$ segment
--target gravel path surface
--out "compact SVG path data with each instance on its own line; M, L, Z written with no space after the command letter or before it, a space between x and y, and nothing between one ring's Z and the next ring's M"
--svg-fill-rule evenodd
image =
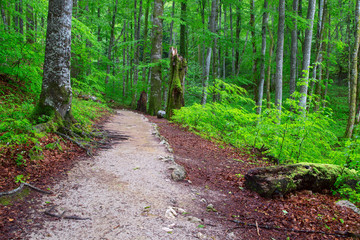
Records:
M172 161L166 159L173 159L171 155L155 136L154 126L143 116L133 112L121 110L105 125L105 129L118 134L128 135L129 139L116 145L111 149L101 152L95 158L81 161L68 173L68 178L54 186L52 190L57 193L50 196L43 196L41 202L43 211L48 210L54 205L53 213L66 211L63 216L73 215L84 218L91 218L87 220L59 219L48 217L43 228L28 234L29 239L174 239L226 239L232 236L226 236L225 229L220 226L210 226L203 222L195 222L200 219L193 218L190 222L188 218L200 216L202 211L206 211L206 205L200 201L197 191L188 184L171 180L169 167L173 165Z

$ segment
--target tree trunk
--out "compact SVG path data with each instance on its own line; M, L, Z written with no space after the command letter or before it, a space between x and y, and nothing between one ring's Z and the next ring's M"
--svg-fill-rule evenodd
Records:
M34 31L34 18L33 7L29 4L27 4L26 19L27 20L26 25L26 39L27 43L31 44L35 42Z
M305 113L307 100L307 96L309 79L309 71L311 52L311 46L313 30L314 17L315 13L316 5L316 0L309 0L309 5L308 9L307 18L310 23L308 28L305 31L305 37L303 49L303 54L302 73L300 91L300 98L299 105L301 109L302 112Z
M118 0L116 0L114 8L114 10L111 23L111 28L109 44L108 49L107 55L108 54L107 70L106 74L105 85L109 84L108 83L110 71L111 65L111 60L112 60L111 56L112 56L111 54L114 41L114 34L116 19L117 12ZM106 89L106 86L105 87Z
M257 110L256 108L257 114L261 114L263 95L264 90L265 72L265 64L266 44L266 28L268 24L268 4L267 0L264 0L264 9L262 27L262 40L261 57L260 61L261 67L260 80L259 78L258 89L257 108Z
M296 88L296 84L297 66L297 62L298 42L298 36L297 21L296 16L298 12L298 7L299 0L293 0L293 3L292 8L294 16L295 16L292 21L293 23L293 28L291 32L291 46L290 67L290 97L293 98L292 94L295 92Z
M47 116L73 121L71 112L72 92L70 80L70 65L71 43L71 28L72 6L72 0L50 0L49 5L47 25L46 46L45 53L44 70L42 88L39 102L36 108L35 107L34 117Z
M232 72L232 76L235 76L235 51L233 43L234 42L233 35L233 17L232 10L232 6L230 3L230 28L231 36L232 50L231 48L232 53L231 60Z
M124 100L126 96L126 86L127 88L126 81L126 77L127 73L126 66L126 48L127 48L125 44L127 40L126 37L127 36L126 31L126 20L124 20L123 23L124 34L123 41L124 45L123 46L123 88L122 95Z
M210 45L207 50L205 67L203 72L202 87L203 87L202 92L202 98L201 103L202 105L206 104L207 98L207 88L209 79L210 65L211 60L212 48ZM218 4L218 0L212 0L211 13L210 17L209 18L209 22L208 27L210 32L214 33L216 30L216 24Z
M267 108L271 109L271 97L270 93L271 87L271 69L272 59L274 44L274 40L273 35L270 29L268 28L268 30L270 38L269 56L267 71L266 88L266 92L267 98L266 96L267 102ZM268 27L268 25L266 26Z
M239 51L240 47L239 45L240 41L241 25L241 17L240 8L241 7L237 6L237 12L236 17L237 15L236 22L236 45L235 62L235 73L237 74L239 71L239 59L240 55ZM240 0L238 4L242 3L241 2Z
M345 135L346 138L350 138L352 137L355 121L356 109L356 105L358 77L358 54L360 43L360 20L359 22L360 16L359 18L360 12L360 0L356 0L356 33L354 47L352 55L351 77L351 86L350 105L349 116L346 130Z
M167 119L171 119L173 115L173 109L179 109L184 106L184 93L183 95L185 78L187 70L187 63L186 59L179 55L176 48L171 47L170 52L171 52L170 67L169 89L168 94L167 102L166 115Z
M180 55L184 57L185 58L187 57L186 50L186 33L187 9L187 0L183 0L181 3L181 14L180 18L181 22L180 29Z
M162 39L163 33L162 29L163 25L163 18L162 20L164 4L163 6L163 0L154 0L153 26L152 31L153 31L152 36L152 63L154 64L152 68L151 79L151 90L149 104L149 115L156 115L161 108L161 94L162 72L161 66L162 50Z
M254 0L250 0L250 20L249 24L251 29L252 43L252 50L253 48L252 55L253 60L252 71L252 83L254 83L254 93L255 101L257 102L257 80L256 82L257 74L257 66L256 47L255 28L255 23L254 4Z
M276 62L276 69L275 78L274 80L276 85L275 94L275 105L278 109L280 113L281 112L282 100L282 87L283 65L283 58L284 40L284 36L285 14L285 0L280 0L279 3L279 14L278 35L277 45Z
M145 17L144 22L145 20L144 27L144 37L142 43L143 41L143 46L141 54L141 61L145 62L146 64L147 60L147 56L146 52L147 48L148 28L148 23L150 4L150 0L148 0L147 3L145 13ZM147 68L145 66L142 71L142 80L145 84L146 82L146 73Z

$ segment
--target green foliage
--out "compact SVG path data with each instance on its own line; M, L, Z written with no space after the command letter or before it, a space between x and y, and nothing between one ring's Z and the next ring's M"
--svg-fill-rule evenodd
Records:
M335 184L335 186L338 188L336 192L337 192L344 198L348 198L351 202L355 203L360 204L360 170L352 175L346 174L340 175Z
M179 123L194 130L199 134L207 138L212 138L238 147L267 148L267 154L279 159L283 163L308 162L321 163L344 164L348 161L346 157L340 157L334 158L334 152L341 150L343 154L346 148L334 149L334 147L338 142L336 135L331 131L331 127L334 122L331 118L331 112L328 108L321 111L310 113L305 117L289 110L289 106L294 106L294 102L289 101L285 103L280 117L277 108L264 109L261 115L256 115L254 110L247 110L249 105L255 106L253 101L245 96L245 91L237 86L225 83L217 80L217 84L210 91L219 95L221 102L209 103L203 106L198 104L175 111L175 115L172 120ZM353 146L351 152L360 148ZM358 155L351 155L351 158L357 158Z

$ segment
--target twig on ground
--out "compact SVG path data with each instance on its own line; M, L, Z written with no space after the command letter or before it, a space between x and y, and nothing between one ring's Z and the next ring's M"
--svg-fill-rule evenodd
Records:
M38 188L28 183L21 183L19 187L13 190L5 192L0 192L0 197L8 195L12 195L22 190L24 187L25 186L29 187L29 188L41 193L46 194L52 194L54 193L50 191L46 191Z
M60 214L56 214L51 212L58 206L56 205L53 206L49 209L44 212L44 214L49 216L54 217L61 219L79 220L90 220L90 218L84 218L77 216L73 215L69 216L65 216L66 211L64 211Z
M284 231L301 233L318 234L330 235L338 237L348 238L349 237L356 238L360 238L360 234L353 233L348 231L337 231L334 233L330 233L322 231L306 230L299 230L291 228L292 229L284 228L280 228L272 226L266 225L258 225L256 221L256 224L248 223L237 220L228 220L230 221L238 224L243 226L236 227L231 229L243 228L241 227L245 226L249 226L259 228L265 228L263 229L273 230Z

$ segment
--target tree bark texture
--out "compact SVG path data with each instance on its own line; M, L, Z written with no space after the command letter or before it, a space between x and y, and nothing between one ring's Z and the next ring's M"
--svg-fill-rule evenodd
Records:
M290 66L290 95L291 99L293 97L291 95L295 92L296 88L297 59L298 45L298 38L297 19L293 17L292 23L293 21L293 28L291 31L291 47ZM299 0L293 0L292 11L293 9L293 14L296 16L298 12L298 7Z
M170 69L169 88L167 101L166 116L170 120L173 115L173 109L179 109L184 106L184 86L185 78L187 71L187 63L186 59L181 56L177 53L177 49L170 47L171 56L170 65Z
M45 52L44 71L42 87L40 98L35 114L38 116L44 115L51 116L54 112L56 116L60 116L63 120L72 119L71 111L72 93L70 78L70 65L71 43L71 28L72 6L72 0L50 0L49 5L47 25L46 46Z
M268 11L267 13L268 8L268 4L267 0L264 0L264 9L262 27L262 40L261 57L260 61L261 67L260 80L259 78L258 89L257 108L257 110L256 108L257 114L261 114L263 95L264 90L265 72L265 64L266 44L266 28L268 24Z
M309 25L307 29L305 31L305 38L303 48L303 54L302 73L300 91L300 97L299 106L301 107L301 111L305 112L306 110L307 96L309 80L309 71L311 52L311 46L313 31L314 16L315 14L316 0L309 0L309 4L307 16L307 20L309 21Z
M180 55L184 57L185 58L187 57L186 52L186 27L187 9L187 0L183 0L181 3L181 14L180 18L181 22L180 29Z
M111 64L112 49L114 41L114 35L116 19L117 12L118 0L116 0L115 7L114 5L114 10L111 23L110 42L109 40L108 53L107 51L108 57L107 69L105 82L106 86L108 84L109 76L110 72Z
M162 72L161 66L162 52L162 38L163 34L162 30L163 24L163 18L162 20L164 6L163 4L163 0L155 0L154 3L153 21L152 36L152 54L151 52L152 63L155 65L152 67L151 80L151 90L149 102L149 115L156 115L161 108L161 94Z
M345 136L347 138L351 138L352 136L355 122L356 108L357 89L358 79L358 55L360 43L360 16L359 18L360 12L360 0L357 0L356 3L356 33L354 47L352 55L351 77L351 85L350 106L349 115Z
M205 66L203 73L203 77L202 86L203 87L201 104L206 104L207 98L207 89L209 78L210 66L211 60L212 48L210 45L207 50ZM218 0L212 0L211 13L211 14L209 18L209 22L208 27L210 32L214 33L216 30L216 24L218 4Z
M276 87L275 90L275 104L279 111L281 112L282 100L282 88L283 66L283 59L284 41L284 37L285 15L285 0L280 0L279 3L279 13L278 34L277 46L276 61L276 68L275 79L274 79Z

